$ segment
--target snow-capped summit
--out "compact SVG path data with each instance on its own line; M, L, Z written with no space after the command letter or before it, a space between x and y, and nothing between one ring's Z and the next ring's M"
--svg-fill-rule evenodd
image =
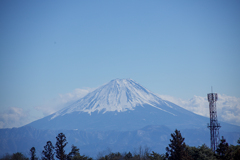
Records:
M161 103L165 103L163 100L145 88L138 84L138 83L131 79L115 79L104 85L95 90L68 107L63 109L56 113L52 116L52 119L60 115L68 114L74 112L86 112L90 114L95 111L100 112L100 111L104 113L110 111L114 111L121 112L129 110L133 110L137 106L142 106L146 104L155 107L164 111L166 110L156 107Z

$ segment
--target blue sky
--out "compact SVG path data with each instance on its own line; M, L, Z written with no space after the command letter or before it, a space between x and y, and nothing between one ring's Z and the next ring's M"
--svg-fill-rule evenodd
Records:
M214 1L134 1L50 1L46 0L36 1L0 0L0 88L0 105L2 112L10 107L18 107L30 111L35 107L40 106L62 94L71 92L78 88L95 88L116 78L130 78L134 80L155 93L188 99L195 95L204 97L210 91L212 85L215 92L231 96L240 97L240 7L240 1L235 0L229 1L222 0Z

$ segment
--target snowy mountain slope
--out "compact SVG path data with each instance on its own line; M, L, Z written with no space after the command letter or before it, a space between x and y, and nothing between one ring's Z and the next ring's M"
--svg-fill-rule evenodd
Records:
M89 113L91 116L91 113L96 111L98 112L103 111L103 113L111 111L123 112L129 110L133 110L137 105L142 106L146 104L157 108L163 111L174 115L174 114L163 109L157 107L157 105L166 104L166 102L140 85L134 81L130 79L116 79L111 81L107 84L100 87L87 95L68 107L61 110L53 115L51 119L52 119L60 115L68 114L76 111L85 112Z
M103 131L110 130L115 130L126 131L135 130L150 125L165 125L171 129L200 128L206 128L207 123L209 123L209 119L205 117L197 115L174 104L168 101L163 100L131 79L115 79L91 92L71 105L51 115L33 122L27 125L40 129L68 129L91 130L99 130Z

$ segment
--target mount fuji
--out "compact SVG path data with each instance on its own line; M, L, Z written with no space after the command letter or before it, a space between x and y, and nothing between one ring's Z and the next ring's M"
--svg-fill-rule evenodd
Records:
M131 79L115 79L91 92L79 100L55 113L19 128L7 129L0 129L0 156L6 153L22 152L29 155L29 150L33 145L41 154L41 150L45 143L50 140L55 143L55 136L62 131L67 137L69 144L74 144L80 148L82 153L95 157L101 152L108 148L115 152L125 152L132 151L140 146L147 146L159 153L164 153L167 145L169 144L170 134L176 129L180 130L187 144L191 146L198 146L204 144L209 144L209 131L207 128L208 118L198 115L186 110L175 104L162 99L158 96ZM226 123L221 122L220 135L225 137L229 143L235 145L240 136L240 127ZM70 145L66 147L67 153L71 150Z
M165 125L172 129L191 128L206 128L206 123L210 121L207 118L200 116L182 108L168 101L162 99L158 96L131 79L116 79L98 88L72 104L55 113L44 118L33 122L27 125L39 129L64 129L93 130L103 131L110 130L129 131L139 129L148 125Z

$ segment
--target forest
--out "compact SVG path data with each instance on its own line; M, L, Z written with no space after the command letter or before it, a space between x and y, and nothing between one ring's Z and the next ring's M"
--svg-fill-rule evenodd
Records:
M116 152L115 153L111 152L105 155L100 154L94 159L101 160L240 160L240 137L238 140L236 146L232 145L229 145L224 137L222 137L216 151L214 151L205 144L197 147L189 146L184 142L185 138L183 138L179 130L175 130L175 132L171 134L170 144L166 148L166 153L160 154L150 150L148 147L144 147L140 146L138 149L131 153L131 152L122 153ZM56 143L54 146L51 141L47 141L41 153L41 157L36 157L36 151L35 147L30 148L28 156L23 154L19 152L11 154L7 154L1 157L0 160L61 160L93 160L93 158L80 154L80 150L77 146L73 145L71 147L71 151L68 153L65 152L65 148L68 143L66 137L63 133L59 133L56 138Z

